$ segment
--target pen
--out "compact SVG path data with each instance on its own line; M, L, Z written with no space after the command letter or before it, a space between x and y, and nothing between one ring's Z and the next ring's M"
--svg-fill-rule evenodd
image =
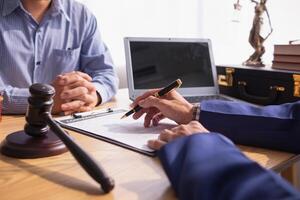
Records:
M75 119L84 117L91 116L96 114L100 114L109 113L113 112L113 109L111 108L109 108L105 111L101 112L97 112L91 111L89 112L75 113L72 114L73 118L75 118Z
M164 88L160 90L152 96L159 97L160 97L168 93L172 90L181 86L182 82L180 79L178 79L174 81L170 84ZM136 106L132 109L123 115L121 118L122 119L129 116L134 113L137 112L143 108L138 105Z

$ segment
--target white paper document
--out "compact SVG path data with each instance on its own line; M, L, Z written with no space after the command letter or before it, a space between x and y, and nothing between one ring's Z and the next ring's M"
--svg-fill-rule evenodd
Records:
M155 151L151 149L147 146L147 141L151 139L157 139L160 132L164 129L169 129L175 127L176 123L168 119L165 119L160 122L158 126L152 126L146 129L143 125L144 121L143 117L137 120L133 120L131 116L123 119L120 118L128 111L123 109L117 109L106 111L102 110L94 111L76 115L75 117L73 116L60 117L55 119L62 126L99 139L107 141L111 143L116 144L135 151L149 155L154 155Z

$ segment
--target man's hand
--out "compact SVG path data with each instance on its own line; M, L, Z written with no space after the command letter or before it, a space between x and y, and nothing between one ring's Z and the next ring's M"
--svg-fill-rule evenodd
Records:
M167 143L170 142L179 137L186 136L198 133L205 133L209 132L206 128L202 126L202 124L197 121L192 121L188 124L184 125L183 124L173 128L169 130L170 129L164 129L160 134L157 140L149 140L148 142L148 146L153 149L158 150Z
M136 119L140 118L145 112L146 114L144 124L145 127L150 127L151 121L154 126L158 125L159 121L165 117L169 118L173 120L179 124L187 124L192 120L193 116L193 105L186 101L179 93L174 90L163 96L158 98L153 96L159 90L157 89L155 90L151 90L138 97L133 103L132 106L140 105L143 109L133 115L133 118Z
M84 73L76 71L77 72L72 72L57 76L52 85L53 85L56 91L56 95L54 96L54 100L53 113L63 112L67 115L76 112L83 112L92 110L96 106L98 102L98 96L95 87L92 82L92 78L88 75Z

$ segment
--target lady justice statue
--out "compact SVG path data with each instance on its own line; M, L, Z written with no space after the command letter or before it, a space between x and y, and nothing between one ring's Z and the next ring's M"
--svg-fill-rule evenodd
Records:
M255 15L253 21L252 27L250 31L249 37L249 41L250 45L254 48L254 53L242 64L244 65L248 65L252 66L263 67L264 65L261 59L262 56L265 52L265 48L263 45L264 41L270 36L273 31L269 14L266 5L267 0L262 0L258 1L254 0L251 0L251 2L255 3ZM270 32L264 37L261 35L261 31L263 22L263 15L265 12L267 16L270 28ZM241 5L239 4L239 0L237 0L237 3L233 5L236 10L240 10L241 9Z

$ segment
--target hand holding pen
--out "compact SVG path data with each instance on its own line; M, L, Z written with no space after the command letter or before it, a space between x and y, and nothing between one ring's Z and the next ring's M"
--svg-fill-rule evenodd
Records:
M181 86L182 83L180 79L178 79L174 81L167 86L157 92L154 93L153 96L158 97L160 97L168 93L172 90ZM135 106L135 107L123 115L121 118L122 119L129 116L134 113L139 111L143 108L138 105Z
M142 108L139 112L134 112L133 116L134 120L139 118L146 113L144 124L145 127L149 127L152 121L152 125L157 125L161 119L166 117L178 123L178 124L187 123L192 120L192 111L193 105L187 102L174 88L168 92L164 95L158 98L154 96L161 90L156 89L147 91L147 92L137 98L133 103L133 105L138 105Z

